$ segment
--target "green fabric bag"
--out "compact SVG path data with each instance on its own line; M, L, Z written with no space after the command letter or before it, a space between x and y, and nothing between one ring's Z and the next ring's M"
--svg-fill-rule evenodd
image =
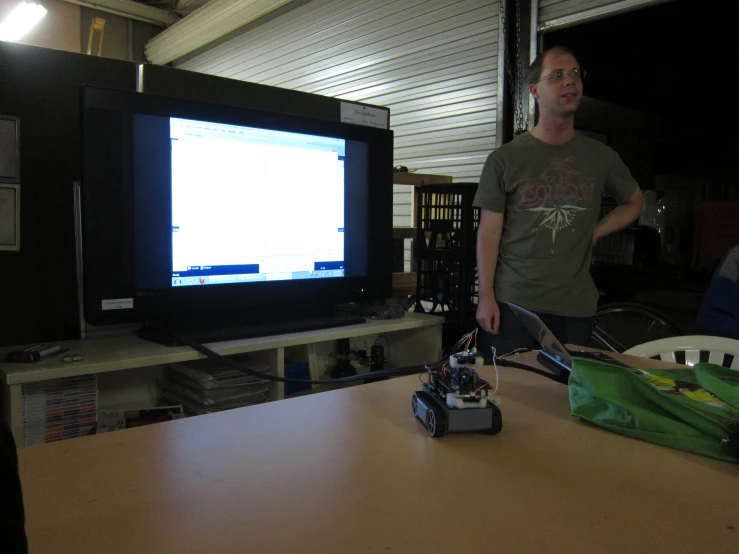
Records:
M739 462L739 372L712 364L702 363L694 366L671 370L625 368L592 360L575 358L569 382L569 396L572 414L612 431L665 446L729 461Z

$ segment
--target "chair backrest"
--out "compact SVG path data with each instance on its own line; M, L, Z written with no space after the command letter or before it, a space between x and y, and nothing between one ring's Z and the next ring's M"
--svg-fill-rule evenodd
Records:
M659 359L669 362L677 362L676 352L684 352L686 364L691 366L701 361L701 352L708 353L708 362L734 369L739 370L739 340L710 336L693 335L691 336L680 336L656 340L635 346L624 352L624 354Z

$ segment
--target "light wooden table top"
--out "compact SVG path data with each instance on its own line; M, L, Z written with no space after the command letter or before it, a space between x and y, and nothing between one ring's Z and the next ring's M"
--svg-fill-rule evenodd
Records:
M499 393L504 424L501 435L452 435L432 440L410 411L411 394L421 386L417 377L407 377L157 425L21 449L20 454L31 553L111 554L116 553L434 553L467 552L536 553L739 552L739 467L613 434L570 417L567 387L528 372L501 367ZM493 371L486 367L480 372L490 380ZM531 363L532 353L518 359Z

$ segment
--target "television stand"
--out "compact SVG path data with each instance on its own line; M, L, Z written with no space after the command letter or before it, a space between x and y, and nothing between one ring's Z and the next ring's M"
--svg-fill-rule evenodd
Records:
M62 378L93 374L97 376L99 410L124 409L138 409L162 405L158 396L158 378L165 364L202 359L203 355L187 347L170 348L139 338L131 331L117 335L58 342L62 348L82 358L67 364L59 354L32 364L4 362L4 353L21 348L21 344L0 349L0 405L4 408L0 413L11 428L18 445L24 445L24 399L27 385ZM266 364L277 377L286 377L286 365L298 361L308 361L311 379L322 379L328 366L335 363L336 340L351 340L350 348L368 350L381 335L389 340L387 367L402 367L438 359L442 345L442 326L444 318L433 315L406 312L401 319L370 319L364 324L313 330L288 334L266 336L209 344L209 348L224 356L247 354L254 361ZM270 385L269 400L282 400L285 396L284 383L275 382Z
M167 325L145 325L140 328L137 333L140 338L170 347L183 346L182 338L202 344L278 335L284 335L308 331L341 327L366 323L366 319L357 316L343 315L336 315L311 318L223 327L190 328Z

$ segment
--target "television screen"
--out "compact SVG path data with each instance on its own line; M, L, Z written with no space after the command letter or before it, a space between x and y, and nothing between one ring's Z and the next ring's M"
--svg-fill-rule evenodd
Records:
M237 282L339 277L344 276L344 164L346 145L344 139L169 117L169 136L171 144L172 198L172 286L212 285ZM140 115L148 120L135 122L145 128L161 124L158 118ZM206 182L209 196L207 210L200 208ZM284 204L278 215L264 208ZM289 165L279 172L274 170L289 161Z
M83 159L82 212L85 319L92 324L132 321L235 317L246 322L329 313L337 302L387 298L391 281L392 173L392 135L391 131L282 114L87 87L83 91Z

